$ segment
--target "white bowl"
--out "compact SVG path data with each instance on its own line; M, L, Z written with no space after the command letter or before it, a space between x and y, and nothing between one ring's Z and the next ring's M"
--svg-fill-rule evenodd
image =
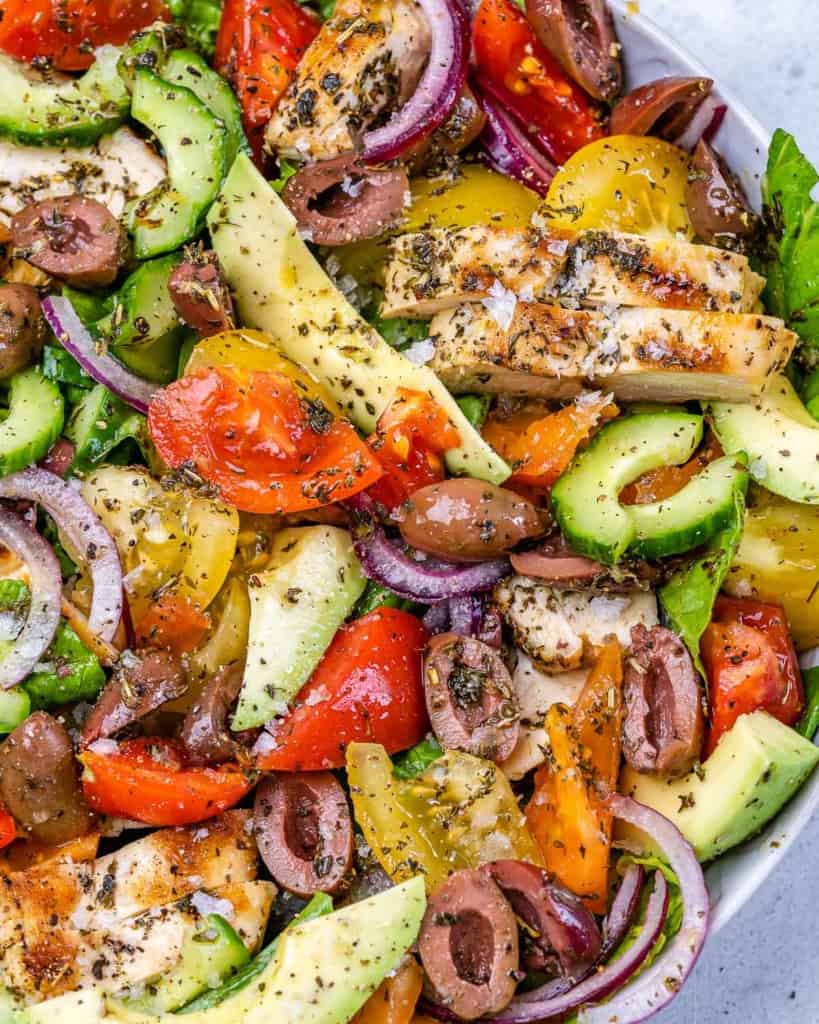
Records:
M707 869L706 878L713 905L711 932L715 933L726 924L765 880L819 805L819 771L805 783L796 796L761 834L722 857ZM610 0L625 59L628 88L668 75L705 75L714 78L702 64L679 46L647 18L629 12L626 0ZM760 181L767 160L768 134L745 106L716 80L716 92L728 105L728 112L714 143L736 174L740 176L749 198L758 208Z

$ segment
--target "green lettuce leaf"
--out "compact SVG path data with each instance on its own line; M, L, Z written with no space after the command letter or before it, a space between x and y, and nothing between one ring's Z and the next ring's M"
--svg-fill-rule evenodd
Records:
M700 639L712 616L715 600L737 551L743 530L745 509L745 491L738 486L735 492L735 516L733 522L722 530L711 542L706 553L675 574L659 591L659 600L671 629L683 639L700 674L706 677L700 656Z
M187 43L210 59L213 55L222 9L222 0L168 0L168 5L175 20L179 22L184 31Z
M396 756L393 760L393 773L397 778L405 780L414 778L422 773L431 764L442 756L444 752L437 740L433 736L428 736L414 747Z
M805 690L806 706L802 716L795 727L796 731L808 739L812 739L819 730L819 665L802 671L802 677Z
M627 866L632 863L642 865L650 877L654 871L660 871L664 876L669 886L669 900L668 909L662 932L653 948L639 970L645 970L662 952L668 943L680 929L684 909L678 877L665 862L653 855L640 856L629 854L620 857L619 865ZM609 959L613 961L619 958L632 946L639 936L643 925L646 905L654 884L650 881L644 886L639 910L634 922L621 943Z
M762 184L763 214L765 233L760 268L768 280L763 300L769 312L784 319L808 348L819 347L819 204L812 199L811 193L819 181L819 174L799 149L793 137L780 128L774 134L769 151L767 170ZM811 363L819 357L818 352L803 352Z

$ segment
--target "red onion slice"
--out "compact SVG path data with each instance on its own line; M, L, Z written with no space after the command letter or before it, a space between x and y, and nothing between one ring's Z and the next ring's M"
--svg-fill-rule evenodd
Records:
M62 345L94 380L104 385L114 394L141 413L147 413L150 400L158 386L133 374L111 355L98 347L98 343L79 319L70 301L65 297L53 296L42 301L42 311L50 327Z
M626 871L603 926L603 943L601 951L601 958L605 959L621 942L638 909L645 872L641 865L631 864Z
M56 475L38 467L32 467L0 479L0 497L36 502L44 508L55 522L71 556L88 569L93 585L93 594L88 624L91 631L110 643L113 639L122 614L122 572L115 543L100 521L74 487Z
M480 137L485 151L487 163L500 174L513 178L545 198L552 179L557 169L555 164L538 150L525 131L505 109L500 101L490 94L492 87L486 83L480 82L473 85L480 104L486 115L487 121Z
M13 512L0 507L0 543L14 553L26 566L29 575L30 603L27 619L8 653L0 661L0 689L12 687L29 675L51 644L60 619L62 581L59 563L50 545Z
M382 163L396 159L416 143L429 135L445 121L457 102L465 82L470 46L469 23L465 10L457 0L418 0L429 23L432 41L430 55L422 77L413 95L385 125L363 134L363 158L369 164Z
M684 131L677 138L674 144L689 152L693 152L701 138L709 143L717 133L728 110L728 106L717 99L710 93L701 103Z
M510 565L506 558L468 565L442 562L436 559L426 563L413 559L403 552L398 543L388 539L381 527L372 523L365 533L353 538L354 549L366 576L387 587L402 598L423 603L433 603L491 589L498 581L510 573Z
M707 934L710 911L709 898L701 867L691 847L673 823L656 811L620 794L612 793L607 799L608 807L614 815L645 833L662 851L665 859L679 880L683 909L682 927L658 958L629 986L616 994L607 1004L583 1009L578 1017L578 1024L609 1024L614 1019L620 1024L637 1024L651 1016L672 1001L697 961ZM610 966L615 968L622 958Z

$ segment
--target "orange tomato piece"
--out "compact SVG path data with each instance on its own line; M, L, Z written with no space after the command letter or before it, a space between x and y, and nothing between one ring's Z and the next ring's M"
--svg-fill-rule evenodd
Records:
M211 625L210 616L197 608L187 597L169 593L162 595L150 606L145 614L135 626L136 637L138 646L150 646L170 649L178 654L188 653L198 647Z
M612 819L602 802L602 794L616 786L620 757L620 736L622 716L622 655L619 643L611 642L600 648L596 662L574 707L556 703L547 711L546 726L550 743L549 761L535 775L535 791L525 811L529 826L543 853L547 869L567 888L583 899L591 912L603 914L607 908Z
M423 970L413 957L407 956L393 976L386 978L360 1011L352 1019L351 1024L410 1024L414 1017L414 1011L421 993L423 980Z
M579 446L588 440L591 433L601 421L616 416L618 409L608 396L599 396L573 403L555 412L544 412L543 407L527 408L504 419L494 416L488 419L482 430L483 438L514 468L510 481L515 484L539 488L549 488L568 468Z
M659 467L646 473L625 487L620 494L620 502L625 505L645 504L663 500L673 495L683 488L690 480L723 454L722 449L717 439L712 435L701 449L687 462L681 466L672 465Z

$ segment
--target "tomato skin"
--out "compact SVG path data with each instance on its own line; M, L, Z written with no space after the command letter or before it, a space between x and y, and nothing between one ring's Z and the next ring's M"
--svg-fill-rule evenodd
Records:
M17 837L17 829L15 820L9 813L0 807L0 849L4 848L12 843Z
M622 654L618 643L612 642L601 648L597 660L575 705L571 709L562 704L552 705L547 712L546 726L550 742L550 760L535 774L535 790L526 810L529 826L542 851L547 869L567 888L582 898L589 911L600 914L605 913L608 905L608 878L611 847L612 816L602 805L596 785L602 783L603 791L615 788L620 762L620 733L622 718Z
M503 419L491 415L482 429L482 437L514 468L508 483L538 489L551 487L569 466L579 446L588 439L591 431L603 421L617 415L618 407L608 398L602 397L596 401L568 405L558 411L545 413L541 410L525 410Z
M384 476L368 490L369 495L389 511L393 510L420 488L444 479L443 451L460 446L460 435L440 406L426 394L406 388L398 388L395 396L379 418L376 431L366 442L385 471Z
M364 1005L352 1019L350 1024L410 1024L414 1016L414 1011L421 994L423 983L423 972L417 961L411 956L407 956L392 975L387 977Z
M429 728L422 680L421 653L430 635L419 619L404 610L382 607L342 627L298 696L296 706L274 731L270 750L259 753L257 765L264 770L307 771L344 767L346 746L352 742L370 742L382 744L390 754L406 749L420 741Z
M170 593L162 595L154 601L136 626L136 640L139 647L150 646L167 648L178 654L188 653L198 647L211 625L210 616L200 611L187 597Z
M277 372L221 366L200 369L183 377L157 393L150 404L148 422L152 439L163 459L173 468L189 462L204 479L219 489L223 501L243 511L267 514L297 512L342 500L372 485L383 474L379 463L348 422L332 415L323 404L303 398L286 375Z
M257 160L262 161L263 133L277 103L289 84L293 71L320 28L320 22L311 12L293 0L225 0L215 47L215 67L232 82L242 106L245 129Z
M116 753L103 753L88 749L78 756L84 768L81 782L87 802L97 813L132 819L157 827L189 824L206 820L235 805L252 787L253 782L235 765L224 764L216 768L186 767L184 751L176 741L159 738L142 738L121 743Z
M488 80L499 101L518 118L544 152L560 165L581 147L605 135L592 103L578 86L567 77L558 63L540 43L524 15L511 0L481 0L473 26L473 54L480 76Z
M107 43L118 45L124 44L133 32L146 27L156 20L170 20L170 14L164 0L6 0L0 23L0 50L26 62L32 62L36 57L47 58L55 69L65 71L81 71L93 64L95 48Z
M710 463L723 455L723 451L716 437L712 435L701 449L687 462L680 466L662 466L647 472L624 488L619 497L621 503L625 505L644 504L663 500L677 493L695 476L707 467Z
M708 680L711 712L710 727L705 749L706 758L712 753L721 737L741 715L763 709L788 726L794 725L804 709L804 691L792 638L781 606L751 600L720 596L715 605L712 620L702 636L701 653Z

